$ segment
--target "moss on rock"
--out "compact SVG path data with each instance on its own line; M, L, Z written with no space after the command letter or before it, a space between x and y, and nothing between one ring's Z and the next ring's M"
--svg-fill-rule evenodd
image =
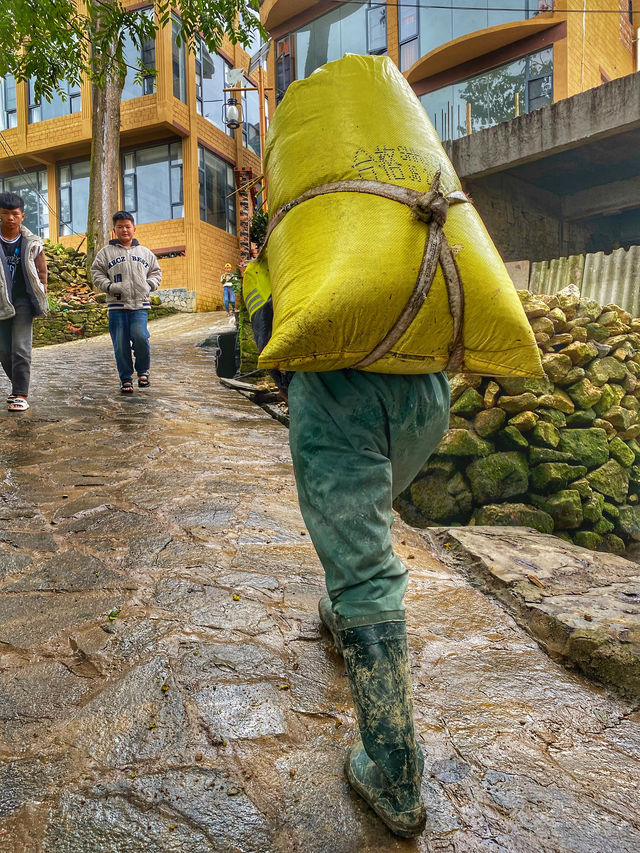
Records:
M526 493L528 488L528 467L526 459L522 453L514 452L495 453L475 461L467 467L466 474L470 484L473 497L477 504L484 504L498 502Z
M544 511L523 503L504 503L500 504L490 504L476 509L473 517L476 525L497 526L522 526L532 528L547 534L552 532L554 524L552 517Z

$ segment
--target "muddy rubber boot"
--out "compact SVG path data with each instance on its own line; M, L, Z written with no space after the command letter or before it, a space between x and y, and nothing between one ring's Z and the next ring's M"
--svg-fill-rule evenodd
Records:
M347 758L345 769L349 783L394 833L402 837L413 837L420 834L425 827L426 813L421 800L420 789L424 759L415 739L411 681L405 623L401 620L360 627L347 628L340 631L344 658L357 715L362 740L352 748Z
M337 619L333 611L331 601L329 596L324 596L319 600L318 607L318 611L321 622L330 633L334 642L337 651L342 655L342 647Z

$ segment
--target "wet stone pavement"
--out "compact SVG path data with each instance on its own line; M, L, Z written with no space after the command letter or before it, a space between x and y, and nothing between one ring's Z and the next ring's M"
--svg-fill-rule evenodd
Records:
M423 790L429 813L427 832L414 842L395 839L350 791L342 775L342 759L357 734L342 661L320 628L315 605L323 589L322 574L298 512L285 428L237 393L218 385L211 351L193 346L224 321L215 315L181 315L152 323L152 387L127 398L119 396L110 342L102 337L35 351L31 410L21 415L0 414L0 852L5 853L372 853L407 850L460 853L575 851L582 853L636 853L640 848L640 712L551 661L502 608L434 557L426 540L399 520L394 527L398 551L412 571L408 607L418 735L427 757Z

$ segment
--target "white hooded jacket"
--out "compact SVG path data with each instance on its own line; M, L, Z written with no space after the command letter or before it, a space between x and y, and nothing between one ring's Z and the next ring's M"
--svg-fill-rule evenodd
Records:
M92 280L94 285L107 294L107 306L109 310L134 310L150 308L149 294L159 287L162 273L156 257L150 249L140 245L137 239L133 239L131 246L126 248L115 238L98 252L91 268Z

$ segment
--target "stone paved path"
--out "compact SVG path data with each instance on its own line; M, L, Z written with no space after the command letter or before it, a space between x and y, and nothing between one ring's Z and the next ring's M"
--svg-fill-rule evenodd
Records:
M408 599L419 736L427 756L424 793L430 812L428 831L418 841L399 841L351 794L341 774L343 757L356 732L343 667L315 616L323 578L299 515L285 429L241 396L218 385L210 352L193 345L223 320L221 315L169 317L152 325L153 387L129 399L119 396L110 345L104 337L36 351L31 411L17 416L0 413L0 852L5 853L375 853L389 851L637 853L640 848L640 713L550 661L504 611L436 560L419 534L397 521L397 548L413 573Z

